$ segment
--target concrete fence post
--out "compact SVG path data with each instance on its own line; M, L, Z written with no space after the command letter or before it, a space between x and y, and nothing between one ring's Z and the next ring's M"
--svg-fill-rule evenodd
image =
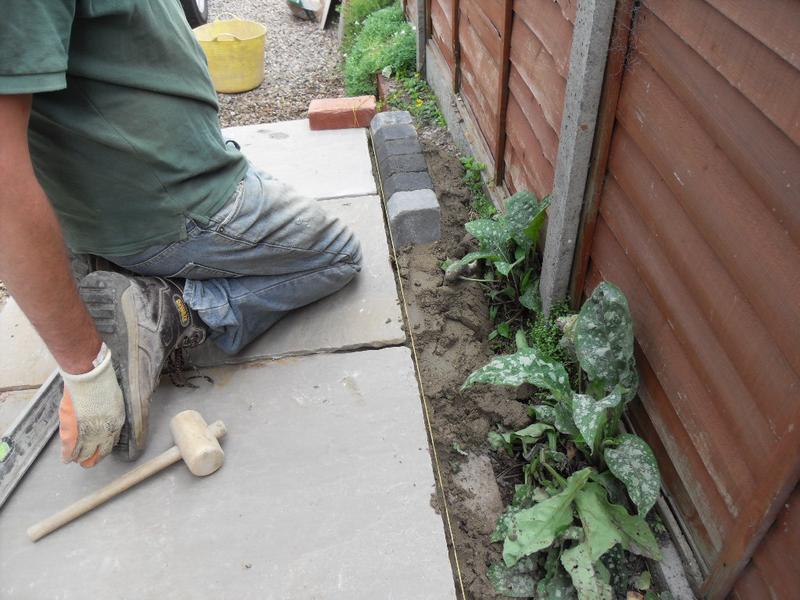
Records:
M428 35L427 28L428 19L427 14L427 0L416 0L416 38L417 42L416 51L416 61L417 71L424 76L426 68L426 47Z
M568 291L589 165L615 7L615 0L581 0L578 7L574 29L565 97L551 206L549 210L540 286L543 307L546 315L552 306L565 298Z

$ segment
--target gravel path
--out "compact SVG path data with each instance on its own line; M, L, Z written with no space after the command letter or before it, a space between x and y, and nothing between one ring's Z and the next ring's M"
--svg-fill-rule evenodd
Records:
M335 21L324 31L318 31L318 23L299 20L292 16L285 0L210 0L210 20L223 13L231 13L241 18L263 23L267 27L265 73L265 80L259 88L240 94L219 94L221 126L265 123L306 117L309 101L316 98L343 96L343 91L339 47Z

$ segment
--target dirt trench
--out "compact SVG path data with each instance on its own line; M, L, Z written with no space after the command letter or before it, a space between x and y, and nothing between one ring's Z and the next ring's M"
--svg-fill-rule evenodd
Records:
M474 248L474 242L465 232L463 223L475 217L470 208L470 194L462 181L463 169L449 134L439 128L420 128L420 138L441 208L441 238L437 243L401 249L398 253L398 269L405 292L411 329L414 336L423 386L431 411L431 422L455 538L455 549L467 598L478 600L500 598L486 577L487 566L501 559L500 545L488 542L498 515L511 496L513 485L521 476L521 465L492 451L487 442L487 433L498 424L508 429L518 429L530 422L525 405L517 399L526 398L527 391L485 386L461 392L460 387L470 372L486 363L493 354L486 339L492 328L487 299L478 283L463 281L445 286L441 264L444 259L460 257ZM437 495L432 502L441 513L440 500Z

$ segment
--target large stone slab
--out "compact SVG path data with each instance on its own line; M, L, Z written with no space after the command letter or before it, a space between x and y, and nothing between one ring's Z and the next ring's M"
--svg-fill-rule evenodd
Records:
M0 392L0 438L6 432L29 403L38 390L38 388L32 388L21 390Z
M310 130L308 119L267 124L224 128L223 135L238 142L247 158L258 168L278 179L291 185L305 196L318 199L323 199L376 194L377 189L373 174L366 129L348 129L317 131Z
M10 297L0 308L0 391L37 387L42 384L57 366L43 342L14 300Z
M337 293L296 311L285 318L236 356L227 356L210 343L188 353L188 362L198 366L209 366L238 363L268 358L368 347L381 347L403 343L405 339L393 271L390 264L381 204L378 196L331 200L322 204L325 210L338 217L352 228L361 241L363 259L362 270L349 285Z
M193 477L183 464L178 464L34 545L25 536L26 527L122 474L130 465L109 458L92 470L60 465L57 441L52 441L0 513L0 598L202 599L227 598L267 600L360 599L447 600L455 597L442 522L430 504L434 483L412 361L408 349L400 348L294 358L243 367L223 367L209 372L216 383L193 391L164 384L157 393L151 412L151 442L144 458L151 458L171 444L167 420L184 408L198 409L208 420L223 419L230 433L223 443L227 460L220 471L204 479Z

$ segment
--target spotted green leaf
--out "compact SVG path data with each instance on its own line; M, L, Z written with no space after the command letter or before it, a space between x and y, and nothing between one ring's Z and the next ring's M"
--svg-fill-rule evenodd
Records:
M611 587L603 578L592 559L588 543L584 542L564 551L561 556L561 562L571 578L579 600L614 600L614 595Z
M569 477L565 487L562 491L528 509L519 510L510 520L510 524L504 541L503 556L506 565L510 567L522 558L550 546L559 535L573 523L573 503L576 493L587 483L591 469L585 468Z
M575 346L579 363L591 381L600 382L606 393L621 383L625 389L623 394L626 400L635 395L638 384L633 353L634 349L633 325L626 298L619 288L608 282L602 282L595 289L591 296L582 306L575 328Z
M537 279L530 284L523 294L520 294L519 301L522 306L538 314L542 310L539 289L539 280Z
M514 443L519 442L523 445L523 453L527 452L529 447L535 443L549 430L553 430L553 427L545 423L535 423L525 428L515 432L507 432L503 433L493 432L489 432L489 440L490 444L494 449L505 448L509 453L513 453L513 447Z
M491 219L478 219L465 224L465 229L479 241L481 251L491 252L508 260L509 258L508 253L509 239L505 224Z
M544 566L545 574L538 582L536 588L536 596L537 600L574 600L576 597L575 591L568 576L562 567L559 560L561 551L561 547L554 547L549 550Z
M486 383L500 385L518 386L527 383L549 390L557 400L568 400L572 393L569 383L567 372L561 363L542 357L535 348L523 348L513 354L496 356L486 365L477 370L470 375L462 386L462 391L476 383Z
M609 469L625 486L631 499L636 506L639 515L645 516L656 502L659 496L661 483L659 471L655 457L649 445L639 437L631 434L621 434L617 439L620 443L615 447L606 448L604 456Z
M530 416L535 417L540 422L554 425L556 416L554 407L543 404L541 405L534 405L529 408L529 412Z
M557 403L554 407L554 414L555 416L554 425L559 432L566 434L572 437L574 442L574 439L581 435L573 419L572 414L571 403L562 401Z
M626 550L657 560L661 558L660 548L649 526L641 516L629 514L623 506L609 502L604 488L596 483L588 482L577 494L575 499L577 510L591 553L592 562L596 561L615 545L619 544Z
M622 402L622 398L617 387L610 394L600 400L595 400L591 395L573 393L572 404L572 414L573 420L584 440L594 454L599 448L599 444L602 439L602 433L607 421L609 409L617 408Z
M529 598L534 595L536 582L535 576L537 571L535 561L529 557L521 560L510 568L501 563L491 565L487 571L487 576L497 592L505 596L515 598Z
M506 202L505 212L503 213L502 217L505 222L509 236L519 245L526 248L530 247L533 240L529 239L526 235L526 229L537 214L541 211L540 204L534 195L527 191L520 191L509 198Z
M511 263L504 261L495 261L494 265L498 272L506 277L511 271L516 263Z
M540 203L537 211L525 229L525 235L530 241L532 245L537 245L541 230L546 218L546 210L550 204L550 197L545 197Z

